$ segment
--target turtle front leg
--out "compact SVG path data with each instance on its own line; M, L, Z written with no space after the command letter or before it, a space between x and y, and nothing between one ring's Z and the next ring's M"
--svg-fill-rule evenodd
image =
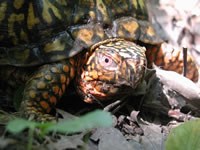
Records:
M61 98L63 94L71 79L74 78L75 72L74 67L75 69L75 64L73 59L71 59L66 61L50 64L45 65L40 67L30 78L25 85L25 87L23 95L23 100L21 104L20 110L23 117L27 118L30 120L34 120L43 122L47 121L51 121L56 119L55 117L49 114L52 108L54 108L59 99Z

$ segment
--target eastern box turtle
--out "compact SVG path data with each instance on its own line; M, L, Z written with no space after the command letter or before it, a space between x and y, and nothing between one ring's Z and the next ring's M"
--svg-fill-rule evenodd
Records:
M59 100L67 88L71 80L75 78L75 84L77 89L84 101L89 102L100 100L114 99L131 93L136 88L143 78L147 64L146 57L150 60L149 64L153 61L166 67L160 46L162 42L155 32L151 24L148 20L148 15L144 0L73 0L0 0L0 78L1 82L8 83L10 89L16 90L20 84L25 84L22 94L23 100L21 103L20 110L23 116L32 119L40 121L50 120L54 118L49 113ZM178 63L175 68L180 65ZM145 54L146 49L148 54Z

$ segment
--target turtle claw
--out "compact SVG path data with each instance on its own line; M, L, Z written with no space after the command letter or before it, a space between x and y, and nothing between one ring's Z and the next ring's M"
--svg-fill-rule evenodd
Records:
M27 119L30 120L40 122L57 122L58 119L54 116L44 112L45 111L43 111L39 109L36 108L39 108L31 103L33 101L25 101L23 102L22 102L21 106L20 113L22 117Z

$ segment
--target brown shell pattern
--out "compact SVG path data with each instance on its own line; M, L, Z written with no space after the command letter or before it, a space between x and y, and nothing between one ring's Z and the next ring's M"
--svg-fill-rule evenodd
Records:
M140 40L145 43L154 44L160 43L161 41L157 36L151 25L148 21L148 17L146 7L143 0L72 0L33 0L35 1L27 0L0 0L0 65L31 66L43 64L62 60L73 56L96 43L109 38L118 37L134 41Z

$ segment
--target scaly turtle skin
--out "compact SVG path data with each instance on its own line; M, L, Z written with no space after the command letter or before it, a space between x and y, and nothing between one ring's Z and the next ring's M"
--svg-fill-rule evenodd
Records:
M166 66L160 46L162 42L155 32L149 21L144 0L116 0L112 1L108 0L38 0L31 1L29 0L0 0L0 75L2 82L8 82L9 88L16 89L20 83L26 85L22 93L23 100L20 107L23 116L40 121L45 121L55 119L49 113L61 97L67 88L71 80L75 78L78 91L86 102L92 102L95 100L100 100L115 99L133 92L141 81L145 73L145 69L147 64L145 52L147 48L149 65L154 61ZM152 52L157 54L148 54Z

